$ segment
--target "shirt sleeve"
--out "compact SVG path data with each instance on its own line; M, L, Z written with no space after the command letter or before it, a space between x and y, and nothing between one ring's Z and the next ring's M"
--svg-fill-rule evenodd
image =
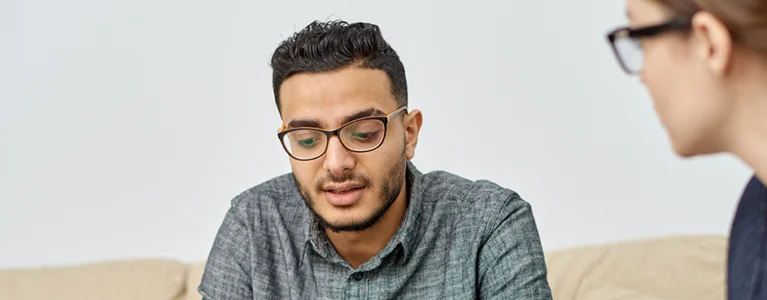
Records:
M491 219L495 227L491 229L489 237L481 249L479 255L479 265L481 274L479 286L480 299L513 299L530 300L553 299L547 279L547 269L537 227L532 212L530 204L522 200L518 195L514 195L500 204L498 208L492 211L497 212L496 217Z
M204 300L224 300L253 299L250 270L251 262L251 250L248 243L251 239L249 233L244 212L235 205L238 199L235 198L225 216L223 222L218 231L208 258L198 290Z

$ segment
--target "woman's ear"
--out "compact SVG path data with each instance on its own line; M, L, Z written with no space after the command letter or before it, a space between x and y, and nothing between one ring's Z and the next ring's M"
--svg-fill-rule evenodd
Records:
M694 55L703 60L706 68L713 74L720 75L724 75L729 72L732 64L733 43L728 27L712 14L706 11L702 11L695 14L692 19L692 39L691 41Z

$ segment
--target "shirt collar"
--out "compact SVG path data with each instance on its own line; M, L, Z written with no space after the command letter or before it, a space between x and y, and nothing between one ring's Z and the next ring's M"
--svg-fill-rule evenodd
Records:
M411 161L407 161L406 170L406 178L408 198L407 199L408 203L406 211L400 226L388 244L382 251L395 251L397 246L403 247L403 255L400 262L405 262L412 254L416 240L417 233L420 226L420 216L422 208L422 201L421 197L423 188L422 174ZM334 251L332 245L330 245L325 232L320 228L319 223L315 215L307 209L308 217L304 219L302 226L304 227L304 240L302 254L298 265L302 265L308 254L308 250L312 249L325 259L333 261L342 259L336 255L331 257L331 251Z

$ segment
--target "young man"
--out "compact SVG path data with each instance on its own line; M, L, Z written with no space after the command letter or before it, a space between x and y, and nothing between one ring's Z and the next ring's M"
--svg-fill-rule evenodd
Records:
M530 205L512 191L487 181L471 181L443 171L422 174L412 163L422 121L421 111L407 109L407 86L404 67L397 54L384 39L378 27L372 23L314 22L279 45L272 58L274 96L283 122L277 135L290 161L292 172L257 185L234 198L213 245L199 289L205 300L253 299L551 299L543 251Z

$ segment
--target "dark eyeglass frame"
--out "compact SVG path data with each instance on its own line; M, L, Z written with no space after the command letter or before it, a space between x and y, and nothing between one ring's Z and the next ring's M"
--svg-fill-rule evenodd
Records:
M373 151L379 148L385 141L388 130L388 125L391 119L400 113L407 110L407 106L402 106L385 116L373 116L356 119L346 123L338 128L333 130L327 130L311 127L298 127L285 130L285 125L283 124L278 131L277 136L283 148L289 156L298 161L308 161L316 159L322 156L326 153L332 136L337 136L342 146L350 152L361 153ZM384 130L382 139L376 146L370 149L362 150L355 150L351 149L344 143L339 134L346 127L352 124L364 120L374 120L382 122ZM298 130L311 130L324 133L326 137L325 147L322 152L315 156L310 158L298 158L291 154L284 142L284 136L289 133Z
M642 27L634 28L626 26L617 28L607 33L606 37L611 46L612 50L622 69L628 74L635 74L639 71L631 70L623 60L615 43L618 39L623 38L638 39L656 36L663 33L676 30L685 30L690 28L691 24L691 17L683 16L685 17L677 17L660 24Z

